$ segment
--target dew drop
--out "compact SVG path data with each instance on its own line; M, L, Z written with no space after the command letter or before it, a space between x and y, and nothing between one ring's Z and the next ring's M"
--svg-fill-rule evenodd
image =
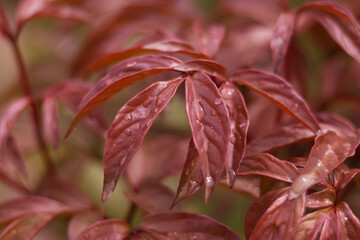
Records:
M211 109L211 114L212 116L216 116L217 114L216 110L215 109Z
M203 120L205 113L204 114L204 109L199 105L198 109L197 116L200 121Z
M227 175L227 182L229 187L232 188L235 180L235 175L236 177L235 171L232 169L227 169L226 173Z
M236 140L235 136L231 136L230 138L230 142L233 144L235 144Z
M243 128L247 125L245 124L247 123L243 122L239 124L239 128Z
M316 135L319 136L323 134L323 132L320 128L318 131L317 129Z
M131 121L132 120L132 116L129 112L128 115L127 113L125 118L127 121Z
M128 68L135 66L136 64L136 62L128 62L126 65L126 67L130 67Z
M205 183L206 187L213 188L215 184L213 178L211 176L207 176L205 180Z
M98 232L99 230L98 226L97 228L96 226L94 229L95 232Z
M294 103L291 108L293 111L297 111L299 109L299 105L296 103Z
M235 135L237 132L238 131L234 128L232 128L231 132ZM233 126L232 125L232 127L233 127Z
M281 83L280 86L281 89L284 89L285 88L285 84L283 83Z
M346 217L343 218L345 219L343 220L348 221L348 218Z
M186 176L190 174L190 169L186 169L185 174Z
M83 239L86 240L90 239L91 235L88 233L84 233L83 235Z
M124 131L127 136L131 136L131 131L129 129L125 129L125 131Z
M214 104L216 105L220 105L222 101L221 98L216 98Z

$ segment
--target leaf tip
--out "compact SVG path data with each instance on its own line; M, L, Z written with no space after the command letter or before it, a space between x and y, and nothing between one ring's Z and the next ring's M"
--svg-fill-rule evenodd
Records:
M104 202L108 199L114 190L116 185L115 184L113 181L112 182L104 184L103 190L101 198L101 201Z

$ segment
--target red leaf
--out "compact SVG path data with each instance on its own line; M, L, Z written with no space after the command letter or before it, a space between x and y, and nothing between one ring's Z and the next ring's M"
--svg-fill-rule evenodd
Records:
M309 188L316 183L322 180L332 171L348 157L354 154L355 149L359 142L359 137L357 131L353 133L346 138L338 135L332 131L328 131L324 134L316 137L314 146L312 147L307 164L299 176L295 180L292 185L291 190L289 195L290 199L297 197L303 193Z
M245 222L245 233L246 239L249 239L252 233L252 232L260 218L275 200L287 192L288 190L281 189L277 189L277 190L270 191L265 194L256 200L254 204L250 207L246 215Z
M7 140L6 145L0 148L0 161L1 165L0 172L0 179L12 186L26 193L29 193L28 184L28 176L24 160L19 149L15 140L12 136L9 136Z
M226 81L225 74L226 76L226 68L214 61L210 60L201 59L197 59L195 60L191 60L178 65L174 67L174 71L175 70L183 72L191 72L198 71L205 72L207 75L215 77L219 79L219 80Z
M103 162L104 172L104 184L102 197L102 201L105 201L110 195L115 188L120 177L124 172L128 164L140 147L146 134L157 115L161 112L171 99L175 93L178 86L184 81L182 76L170 81L160 81L153 84L127 102L120 110L117 114L114 121L111 125L109 129L105 147Z
M16 17L20 30L26 22L32 19L36 18L45 17L49 17L62 19L69 20L82 21L86 21L89 17L86 11L80 8L77 8L71 5L67 5L59 3L59 1L43 0L23 0L19 5L16 12Z
M333 206L336 200L336 193L332 190L328 188L327 188L323 190L322 191L313 193L306 196L305 202L305 206L308 208L323 208Z
M284 75L285 60L294 30L295 20L295 15L290 12L285 12L280 15L275 25L274 30L273 36L271 42L271 46L273 61L273 65L274 73Z
M163 55L148 55L146 56L140 56L129 59L113 67L110 72L97 83L83 98L80 104L78 113L77 113L70 126L66 135L68 136L79 121L92 111L98 107L118 92L144 78L162 72L171 71L174 66L180 64L180 60L175 58Z
M20 98L18 98L14 100L7 105L5 110L4 110L2 118L0 120L0 147L1 149L5 145L7 140L10 136L11 131L16 121L19 117L20 115L30 103L32 101L28 98L24 97Z
M56 102L54 98L44 98L43 101L43 129L45 136L47 139L52 145L55 150L59 149L58 148L59 140L60 136L59 129L59 115L58 108Z
M95 223L90 226L83 231L74 239L77 240L97 240L103 238L108 238L112 240L121 240L126 239L126 238L130 233L130 227L128 223L123 220L119 219L105 219L107 220L102 220Z
M359 172L360 174L360 169L350 169L344 164L342 164L333 171L334 175L334 186L338 191L343 189Z
M181 175L177 191L176 196L172 204L171 208L181 201L191 196L197 192L200 188L203 183L203 177L201 171L201 167L199 161L199 157L198 152L194 144L193 138L191 138L189 145L186 159Z
M298 14L306 13L323 26L334 40L336 42L351 56L357 61L360 62L360 25L358 21L352 12L344 6L340 4L335 2L325 1L319 1L306 4L301 8L299 9Z
M93 204L89 196L80 188L73 182L69 180L63 179L57 176L51 176L43 181L36 191L37 195L40 195L52 199L73 207L86 209L87 208L92 208Z
M342 209L341 210L345 216L343 216L343 218L345 222L345 226L347 233L347 237L350 239L355 239L359 237L360 235L360 222L359 220L354 214L349 207L345 202L340 202L337 206L337 210L340 209Z
M265 212L258 221L255 226L251 233L250 240L255 239L266 239L270 240L285 239L292 239L295 235L295 231L302 216L304 212L305 197L303 196L295 199L289 200L287 193L280 196L267 208ZM262 205L261 208L265 208Z
M71 240L75 239L77 235L78 235L85 229L95 222L100 220L103 219L103 215L100 211L96 210L91 210L93 211L87 211L81 212L76 214L70 219L67 231L68 239Z
M260 197L261 196L260 191L261 191L260 187L261 181L261 176L254 175L250 175L248 176L236 176L235 179L232 189L233 191L238 192L242 194L248 195L256 199ZM227 184L225 181L220 181L220 183Z
M180 42L171 40L162 41L150 43L142 45L122 51L118 52L114 52L106 54L98 58L87 66L84 71L85 74L101 69L111 64L137 55L141 55L155 53L180 53L188 55L195 58L207 58L205 55L198 53L189 45L185 43Z
M216 182L218 182L226 164L228 151L228 143L230 139L230 121L226 107L216 86L209 77L199 72L200 73L195 73L193 77L188 76L186 80L186 110L195 146L199 154L199 159L205 184L205 200L206 202L214 188Z
M224 38L225 34L225 28L222 26L218 25L214 25L205 29L205 28L200 22L196 22L193 26L193 30L196 42L203 53L211 58L214 58L217 53Z
M28 196L20 198L14 199L4 202L0 206L0 224L3 224L25 215L32 213L38 214L42 213L46 213L54 215L61 213L72 211L73 209L57 201L42 197L36 196Z
M126 174L127 179L132 189L136 191L144 184L154 181L160 181L164 178L172 175L179 174L185 161L188 142L188 140L182 137L180 137L174 134L162 134L161 136L155 137L151 137L151 139L145 140L141 148L127 167Z
M126 196L129 200L147 212L150 213L169 210L171 204L175 196L175 194L171 189L164 185L160 183L156 182L149 183L143 185L137 192L133 193L127 193Z
M320 129L319 125L309 109L309 107L305 101L293 88L286 80L276 75L268 73L263 71L257 70L240 70L232 76L231 80L248 87L264 96L270 100L279 107L284 110L296 119L302 123L314 132L318 134Z
M230 229L226 226L221 223L214 220L204 215L194 213L179 211L175 211L173 212L166 212L151 214L146 216L141 223L141 227L150 229L165 233L176 233L179 237L183 235L188 236L188 234L195 234L204 235L210 238L235 240L240 238Z
M0 237L1 240L12 240L16 239L27 240L32 240L39 231L55 216L50 213L45 212L43 213L31 213L23 216L17 219L10 224L1 232Z
M235 174L239 168L245 153L248 127L249 125L249 118L248 113L243 96L236 86L229 82L223 83L220 88L220 93L224 101L226 106L229 113L230 125L231 130L230 135L230 140L228 144L228 157L226 167L228 185L231 186L233 185L235 178Z
M274 129L265 134L254 139L247 145L247 149L246 153L247 155L255 153L272 151L271 150L285 146L304 140L314 138L314 133L307 128L305 128L302 124L296 123L298 124L291 124L283 126L279 128Z
M259 175L266 176L282 181L288 182L292 182L297 176L299 172L295 165L287 161L278 159L270 154L266 153L258 153L245 157L243 161L237 174L241 176L244 175L252 175L254 174Z

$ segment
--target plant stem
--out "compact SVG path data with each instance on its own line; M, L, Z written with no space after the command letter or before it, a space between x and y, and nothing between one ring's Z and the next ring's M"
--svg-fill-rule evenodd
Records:
M55 168L52 161L51 156L46 145L41 127L40 120L38 112L38 107L31 89L29 78L25 66L24 61L21 55L18 44L18 39L10 32L10 28L5 14L1 4L0 5L0 17L3 22L5 33L10 43L12 50L13 50L16 63L19 70L20 85L21 85L24 95L28 97L30 101L31 114L34 127L35 134L37 142L39 148L47 170L48 175L55 172Z
M133 219L135 213L137 209L137 206L133 203L131 203L131 205L129 209L126 217L125 220L130 224Z

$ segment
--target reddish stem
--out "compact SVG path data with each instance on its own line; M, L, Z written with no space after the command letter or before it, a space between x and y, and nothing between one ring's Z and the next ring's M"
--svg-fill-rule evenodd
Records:
M13 50L16 63L19 70L20 78L20 84L22 88L24 95L28 97L31 101L30 103L32 120L33 122L35 134L38 146L41 152L41 154L47 169L47 173L50 174L55 172L55 168L52 162L51 156L46 145L43 134L40 122L38 111L38 106L36 103L34 96L32 92L28 75L25 66L23 59L20 52L17 39L11 31L5 14L1 4L0 5L0 17L3 21L4 27L5 35L8 39Z

